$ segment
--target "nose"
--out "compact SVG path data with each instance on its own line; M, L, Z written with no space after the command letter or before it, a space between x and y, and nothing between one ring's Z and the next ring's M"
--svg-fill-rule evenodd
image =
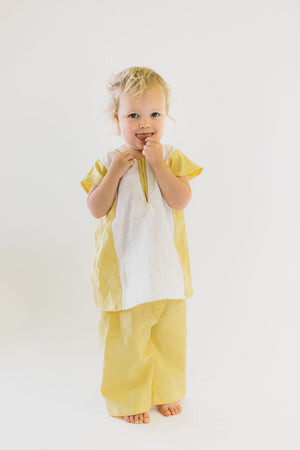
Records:
M149 128L150 126L150 120L147 118L142 119L144 118L142 118L140 122L139 127L144 129L145 128Z

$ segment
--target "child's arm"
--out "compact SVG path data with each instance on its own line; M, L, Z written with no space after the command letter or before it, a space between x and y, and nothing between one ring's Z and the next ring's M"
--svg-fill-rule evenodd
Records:
M160 163L152 165L152 168L154 172L161 191L164 198L171 208L179 210L185 208L189 202L192 196L192 193L187 176L177 177L169 168L164 161L160 162Z
M116 154L111 164L100 185L93 185L91 188L87 198L88 207L91 213L94 217L99 218L107 214L112 207L120 180L124 174L134 163L133 157L127 152L121 152Z
M153 170L163 196L171 208L176 209L184 209L190 201L192 194L190 186L188 181L188 177L186 176L179 177L174 174L163 159L163 149L160 143L150 138L146 138L146 143L143 150L145 157L151 166Z

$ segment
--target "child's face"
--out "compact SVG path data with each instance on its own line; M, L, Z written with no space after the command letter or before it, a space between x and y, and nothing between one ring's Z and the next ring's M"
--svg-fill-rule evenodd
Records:
M114 117L119 126L122 137L129 146L137 150L143 150L146 138L150 137L159 142L163 134L166 114L166 101L164 92L162 88L159 84L155 84L147 90L140 96L133 96L128 93L122 93L120 96L118 113Z

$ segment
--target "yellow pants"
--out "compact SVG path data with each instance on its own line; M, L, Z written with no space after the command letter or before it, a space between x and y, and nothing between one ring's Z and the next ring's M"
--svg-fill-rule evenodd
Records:
M99 323L99 340L103 361L103 372L101 388L101 392L105 399L108 412L111 416L119 416L136 414L149 411L151 406L179 401L185 394L186 370L186 299L173 300L165 299L141 304L127 310L117 311L101 311Z

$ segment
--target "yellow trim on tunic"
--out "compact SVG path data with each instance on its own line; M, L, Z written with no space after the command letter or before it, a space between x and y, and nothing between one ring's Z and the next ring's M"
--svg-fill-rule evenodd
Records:
M188 244L184 214L184 210L177 210L173 209L174 227L175 225L174 236L174 242L175 246L183 273L185 290L185 297L190 298L193 294L191 278L190 262L189 255ZM177 149L172 152L167 160L168 166L176 176L188 176L188 180L191 180L202 172L203 168L194 163L179 150Z
M174 229L174 243L182 270L184 279L184 289L185 297L189 298L193 295L193 291L191 281L190 263L189 258L188 246L186 230L184 216L184 210L177 210L173 209Z
M94 232L94 245L91 268L91 274L90 274L94 299L96 306L99 310L122 310L122 289L119 274L119 270L118 261L114 244L112 229L112 223L115 218L116 212L116 199L107 215L99 219ZM81 181L81 185L88 194L93 185L99 185L107 172L106 166L98 159L89 172Z
M95 303L98 309L115 311L123 309L122 300L122 288L119 273L119 266L112 231L112 223L116 215L116 200L115 200L112 207L105 217L100 218L94 233L94 249L92 261L91 279Z
M104 311L117 311L122 310L122 288L119 273L119 266L113 238L112 227L112 223L115 218L116 212L116 198L112 207L105 217L100 218L94 232L94 248L92 262L91 278L94 297L95 302L98 309ZM190 298L193 294L191 282L191 278L189 254L184 215L184 210L177 210L173 209L174 229L174 243L182 270L184 278L184 290L186 298ZM176 176L187 176L190 181L202 172L203 168L199 166L187 158L181 151L176 149L171 153L167 159L167 165ZM107 168L102 164L100 160L97 160L89 172L80 182L87 194L93 184L99 185L107 172ZM137 161L140 178L143 190L147 201L149 200L146 166L145 156L142 159Z
M203 168L199 166L190 160L185 154L176 148L169 156L167 160L167 164L168 166L176 176L188 176L188 180L190 180L202 173Z
M145 197L147 202L149 201L148 188L147 177L146 164L145 157L141 158L143 159L137 159L139 173L141 182Z
M80 183L81 185L88 194L90 190L92 186L93 185L99 185L102 180L107 172L107 167L103 164L102 164L100 160L97 160L86 176L82 179Z

